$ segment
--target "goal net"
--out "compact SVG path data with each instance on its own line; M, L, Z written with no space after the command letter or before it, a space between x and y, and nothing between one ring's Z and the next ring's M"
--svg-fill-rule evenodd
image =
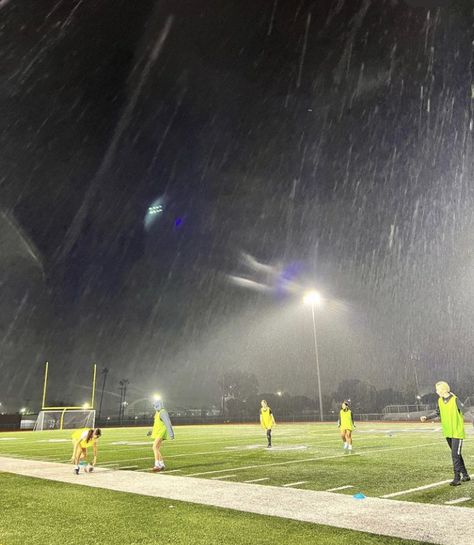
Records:
M34 429L36 431L88 428L95 428L95 417L96 411L92 409L61 409L59 410L42 410L39 414Z

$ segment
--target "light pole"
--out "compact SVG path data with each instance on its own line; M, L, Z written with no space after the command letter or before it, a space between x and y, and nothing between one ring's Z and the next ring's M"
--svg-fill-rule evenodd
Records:
M318 385L319 402L320 412L320 420L323 421L324 420L323 411L323 407L322 394L320 373L319 360L317 338L316 326L315 313L315 305L321 305L322 301L321 295L315 291L311 291L306 293L303 300L304 304L312 306L311 307L313 330L314 348L316 365Z

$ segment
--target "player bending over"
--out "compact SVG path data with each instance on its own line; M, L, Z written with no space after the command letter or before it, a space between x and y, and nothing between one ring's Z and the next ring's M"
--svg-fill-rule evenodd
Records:
M343 443L343 447L345 451L352 452L352 432L355 428L352 414L349 403L348 401L344 401L341 406L338 422L338 426L340 429L341 436Z
M436 383L435 388L438 395L438 407L436 411L426 416L423 416L419 419L423 422L439 417L441 421L443 433L451 450L454 473L454 478L450 485L457 486L463 482L470 481L470 477L467 471L462 455L462 451L463 441L465 437L463 410L463 405L451 391L449 386L444 380Z
M97 442L102 433L100 428L84 428L75 431L72 435L73 448L73 452L71 460L75 464L74 473L79 476L80 468L81 466L85 466L83 471L90 472L92 471L97 461ZM93 447L93 459L92 464L87 465L86 460L87 455L87 448L91 446Z
M163 441L169 439L174 440L174 433L168 413L164 408L162 400L157 400L154 404L155 412L153 429L147 435L152 437L154 439L153 446L153 451L155 459L155 463L152 472L158 472L163 471L165 467L164 461L160 450Z
M262 399L261 403L260 416L260 423L262 427L266 430L267 442L267 448L272 448L272 429L275 424L275 420L272 412L266 401Z

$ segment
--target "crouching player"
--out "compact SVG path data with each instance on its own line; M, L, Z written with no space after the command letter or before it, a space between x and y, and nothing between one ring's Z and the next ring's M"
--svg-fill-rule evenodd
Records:
M344 450L350 453L352 452L352 432L355 427L352 414L349 403L348 401L344 401L341 406L338 422L338 427L339 425Z
M168 413L164 407L162 400L157 400L153 405L155 409L154 423L152 431L148 432L148 436L150 436L154 439L153 446L153 451L155 459L155 463L152 472L158 472L163 471L165 467L164 461L160 451L163 441L169 439L174 440L174 433Z
M455 395L451 392L448 383L441 381L436 383L435 388L438 395L438 407L434 413L419 418L423 422L438 417L440 418L443 432L451 451L454 473L454 478L450 485L457 486L464 482L471 480L466 468L462 455L462 451L463 441L465 437L464 423L464 419L462 411L463 405Z
M84 428L75 431L72 435L73 448L73 452L71 460L75 464L74 473L79 476L80 467L84 465L84 471L89 472L93 471L93 469L97 461L97 442L101 435L101 428ZM92 464L88 465L86 461L87 453L87 448L91 446L93 449L93 459Z

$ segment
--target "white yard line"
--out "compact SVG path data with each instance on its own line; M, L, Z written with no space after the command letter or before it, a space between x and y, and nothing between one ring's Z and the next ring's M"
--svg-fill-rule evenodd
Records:
M465 502L470 500L472 498L468 497L462 497L460 498L444 502L446 506L447 505L453 505Z
M216 480L230 478L236 477L238 475L233 474L231 475L226 475L214 477L211 479Z
M408 494L419 491L425 490L444 485L452 481L450 480L441 481L418 487L401 491L387 494L380 497L386 499Z
M297 482L289 483L281 485L284 487L292 487L303 484L307 483L309 481L299 481Z
M270 479L268 478L270 477L263 477L265 478L260 478L243 481L246 483L255 483L262 482Z
M350 456L344 453L342 454L300 459L292 460L281 462L267 463L217 470L188 474L188 476L193 477L218 473L222 473L230 471L240 471L250 469L264 468L269 467L287 465L331 459L340 458L347 459L353 459L358 456L366 456L372 454L377 454L399 450L408 450L408 449L425 447L433 445L439 445L439 441L437 442L401 447L365 450L360 450Z
M342 486L334 488L332 488L325 491L327 492L333 492L347 489L352 488L353 488L353 485L344 485L346 486Z
M142 472L98 470L90 474L73 475L68 465L0 457L0 471L48 480L147 496L211 506L238 511L295 520L381 535L413 540L440 545L458 545L462 543L472 543L472 509L460 506L439 505L386 500L378 498L367 498L362 501L356 501L349 495L294 488L242 483L222 480L200 479L162 474L154 475ZM363 536L354 536L355 543L363 540Z

